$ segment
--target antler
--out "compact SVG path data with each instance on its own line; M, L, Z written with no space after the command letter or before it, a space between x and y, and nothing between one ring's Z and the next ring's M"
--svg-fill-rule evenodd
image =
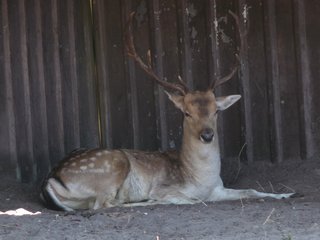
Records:
M238 63L232 70L229 74L224 77L217 80L211 82L210 89L214 90L216 87L226 82L232 78L238 70L240 63L239 55L237 53L236 55L237 63ZM240 48L239 53L241 53L243 46L243 38L247 33L248 32L243 33L240 28L239 18L235 13L230 10L229 9L229 14L233 17L236 23L240 39Z
M148 64L144 63L140 56L137 53L134 44L132 33L132 20L135 13L136 12L132 12L129 17L125 34L125 45L128 56L129 56L150 76L160 85L165 88L177 91L183 95L187 95L188 89L186 85L179 76L179 82L182 84L170 83L168 82L163 80L156 75L152 68L151 63L151 57L150 50L148 51L147 56L148 60Z

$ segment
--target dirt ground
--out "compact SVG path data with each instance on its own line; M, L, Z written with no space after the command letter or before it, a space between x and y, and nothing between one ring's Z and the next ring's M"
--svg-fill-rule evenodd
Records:
M157 240L177 239L264 239L283 240L320 239L320 158L315 158L305 162L293 161L277 166L261 163L257 163L249 167L243 165L233 188L245 188L252 187L258 190L263 190L271 192L288 192L291 188L305 196L287 200L248 200L190 205L161 205L149 207L121 208L113 208L96 211L85 211L73 213L68 213L49 210L43 207L39 201L37 187L18 183L7 173L0 172L0 239L8 240L29 239L149 239ZM237 169L233 171L224 169L224 177L229 182L237 176Z

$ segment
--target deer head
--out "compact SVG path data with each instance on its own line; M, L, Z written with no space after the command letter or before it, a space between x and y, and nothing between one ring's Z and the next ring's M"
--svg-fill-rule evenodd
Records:
M148 60L147 64L143 61L136 51L131 30L133 17L135 13L133 11L130 15L125 36L125 45L128 55L158 84L167 90L165 91L169 98L177 108L181 110L184 115L184 132L190 134L193 138L197 139L203 143L211 143L213 140L217 130L216 124L217 122L217 113L228 108L242 97L239 95L233 95L221 97L215 97L214 93L214 89L232 78L238 70L238 63L228 75L220 79L214 80L211 83L207 91L191 91L181 78L180 76L178 77L179 83L171 83L163 80L156 75L152 68L150 50L147 54ZM240 24L237 16L231 12L230 13L235 20L238 26ZM242 36L239 29L240 38ZM168 93L173 91L177 93ZM238 56L236 54L238 62Z
M233 95L222 97L218 97L216 98L211 90L203 92L197 91L188 93L183 96L166 92L169 98L175 105L179 109L184 113L184 128L185 132L189 132L195 138L199 140L204 143L211 143L215 135L217 130L216 126L217 120L217 113L228 108L240 99L241 95Z

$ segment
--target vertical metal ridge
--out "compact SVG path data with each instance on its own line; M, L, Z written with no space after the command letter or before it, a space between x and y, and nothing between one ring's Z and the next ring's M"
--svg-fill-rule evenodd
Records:
M55 100L57 108L57 124L58 130L57 128L58 142L56 143L59 147L58 148L60 152L59 155L63 155L65 153L64 138L65 135L64 132L63 108L62 101L62 84L61 80L62 78L61 74L60 59L59 33L58 24L58 13L57 0L51 0L52 2L52 9L51 16L52 20L53 50L53 59L55 86Z
M34 7L35 11L35 15L36 23L35 21L36 35L36 50L35 48L37 67L37 74L38 78L37 81L39 88L39 95L40 99L39 103L40 109L39 108L41 119L41 131L43 135L41 141L42 150L45 158L40 160L46 163L41 165L46 167L46 169L38 168L38 175L41 175L42 172L50 169L51 168L49 152L48 126L47 111L47 105L45 92L46 86L45 88L44 66L43 61L44 63L43 54L43 44L41 20L41 11L40 0L35 0L35 5ZM39 166L42 163L38 163Z
M79 114L78 85L77 71L76 68L77 63L76 59L75 40L75 34L74 11L74 1L72 0L68 0L67 2L67 6L68 18L67 16L68 24L69 41L70 47L69 51L70 65L70 75L71 87L72 103L73 109L72 107L73 123L72 125L73 129L73 135L74 145L77 147L81 146L80 145L80 137Z
M217 4L216 0L207 0L207 33L210 45L207 47L209 48L208 53L208 61L209 67L208 68L209 72L208 74L210 78L210 81L213 81L217 79L221 76L220 70L220 61L219 40L218 34L219 32L218 28L217 9ZM211 67L210 66L213 66L213 68Z
M107 34L101 23L105 22L104 8L105 9L104 1L99 1L93 0L93 10L96 17L94 22L97 26L95 32L95 44L96 46L95 51L97 52L96 56L99 63L96 67L97 67L97 74L98 88L100 99L99 105L101 106L100 119L102 130L102 145L108 148L112 148L113 146L112 129L110 100L109 87L107 75L107 66L106 61L107 55L105 45L106 41L105 37Z
M128 77L129 87L130 97L129 99L131 100L129 104L130 106L133 134L133 147L138 150L141 146L140 145L140 137L139 116L138 93L137 89L136 76L136 71L135 64L133 60L128 58L124 58L125 66L126 67L125 71L127 72L126 77L127 79ZM127 23L128 19L127 19L130 14L131 8L130 4L125 3L121 0L122 20L122 30L123 34L126 30L125 28ZM124 52L124 56L127 56L126 51L126 49L123 45Z
M241 63L240 67L241 71L241 75L243 96L244 108L245 130L245 134L246 148L247 158L248 162L253 162L253 151L254 143L253 134L252 111L252 99L250 85L250 78L248 58L248 49L247 34L239 37L243 39L239 39L241 45L240 48L241 50L240 55ZM243 14L246 9L243 8L246 6L246 0L239 0L239 16L240 14L239 21L240 19L239 26L240 30L243 34L245 31L247 18L246 20Z
M301 149L301 158L306 159L311 158L315 153L315 146L314 141L312 135L312 107L311 82L310 62L309 61L308 48L306 36L306 24L305 5L304 1L294 0L293 3L294 7L295 21L293 22L295 27L297 60L299 72L301 90L300 99L300 137L303 139L300 139Z
M96 125L94 126L89 125L89 129L82 127L80 130L80 142L81 146L88 143L90 141L89 145L92 146L101 145L101 131L99 118L99 111L100 113L99 104L99 96L97 82L96 65L96 61L94 53L94 31L92 7L92 1L82 0L82 10L84 13L84 19L88 20L83 22L84 26L83 25L84 33L84 44L85 48L84 50L86 59L88 59L86 66L87 70L85 80L88 90L91 97L88 98L88 107L94 109L92 115L87 117L91 120L89 124ZM88 139L83 140L83 135L90 136ZM83 107L79 104L79 110ZM83 130L87 134L81 134Z
M277 42L277 29L276 25L275 4L275 0L268 0L264 2L267 6L266 5L267 37L269 47L267 50L267 55L270 59L270 69L271 73L270 77L271 85L268 90L269 95L272 99L270 103L270 109L272 118L270 122L274 123L273 124L273 136L271 140L272 144L271 145L273 149L271 149L272 154L276 157L276 162L281 162L283 159L283 138L281 128L282 121L281 117L280 94L280 87L279 70Z
M192 67L191 60L192 59L190 45L190 39L188 27L188 18L186 10L187 9L187 5L185 0L181 1L182 0L176 0L177 10L178 35L179 40L178 43L179 48L180 67L180 71L182 74L182 78L190 89L193 89L194 84L193 81Z
M154 57L153 61L157 75L161 78L163 78L163 54L162 39L160 17L160 12L161 12L159 4L159 0L152 0L152 6L149 10L149 14L151 15L150 20L150 31L153 36L151 39L153 40ZM168 147L168 132L166 106L166 99L162 87L155 85L156 105L156 109L157 109L156 113L158 121L157 125L158 127L158 131L160 134L161 149L166 150Z
M130 101L131 110L131 114L133 130L133 147L136 149L141 147L139 139L140 139L139 117L138 110L138 106L137 87L135 75L135 68L134 63L132 60L128 60L128 75L129 81L130 95L131 103Z
M6 97L8 125L8 129L9 137L8 141L9 145L10 160L10 164L16 168L16 176L19 181L21 181L21 175L20 165L18 164L17 149L16 129L15 124L15 119L16 117L14 111L14 100L13 96L12 75L11 63L10 40L9 22L8 17L8 7L7 0L2 0L1 5L2 3L2 13L1 13L3 25L1 26L3 31L3 38L4 60L5 58L4 65L4 75L6 87Z
M32 120L31 105L31 99L30 84L29 73L28 58L27 39L26 18L25 5L25 1L19 1L18 8L19 13L20 35L21 43L20 41L21 47L21 53L20 53L22 69L22 78L24 94L23 98L25 107L24 111L25 117L25 132L27 143L26 141L27 151L27 155L23 162L22 159L19 159L20 164L23 164L22 168L22 176L22 180L26 180L29 181L28 177L32 177L32 181L35 181L36 177L36 162L34 161L33 142ZM27 172L24 173L24 167ZM25 166L29 164L32 166ZM29 173L32 176L28 176ZM25 176L23 176L25 174L28 174Z

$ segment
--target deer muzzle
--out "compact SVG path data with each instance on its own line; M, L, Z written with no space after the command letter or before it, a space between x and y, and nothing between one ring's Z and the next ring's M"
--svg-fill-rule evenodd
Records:
M200 140L205 143L209 143L213 140L214 134L214 132L212 128L205 128L205 130L204 128L200 134Z

